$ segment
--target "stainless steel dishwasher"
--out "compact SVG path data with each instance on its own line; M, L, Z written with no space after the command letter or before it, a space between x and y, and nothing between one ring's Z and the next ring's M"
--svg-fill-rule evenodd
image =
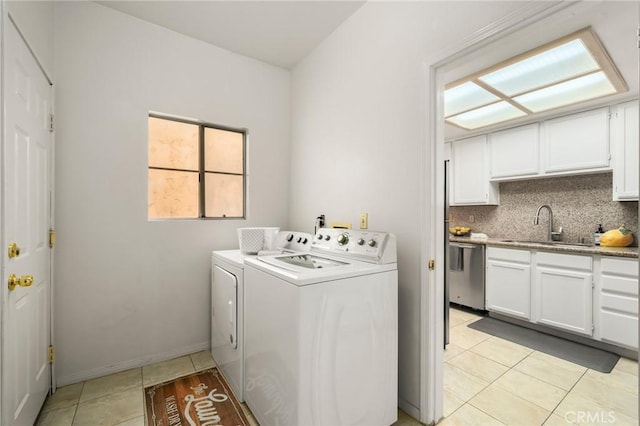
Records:
M485 310L485 244L475 244L454 242L450 242L449 247L449 300L454 303L480 310Z

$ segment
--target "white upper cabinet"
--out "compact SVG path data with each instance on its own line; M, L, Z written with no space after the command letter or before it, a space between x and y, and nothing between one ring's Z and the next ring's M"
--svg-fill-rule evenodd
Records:
M539 123L514 128L489 134L488 137L490 170L490 179L496 179L518 177L536 176L539 172Z
M459 205L499 204L499 194L497 183L491 183L489 177L487 146L487 135L483 135L451 142L451 166L450 205Z
M541 128L541 141L542 173L550 174L579 171L585 172L596 171L604 171L610 169L609 130L609 108L607 107L545 121Z
M638 172L639 166L639 113L638 100L617 105L612 109L611 132L613 179L613 201L637 201L639 197L638 182L639 184L639 176Z

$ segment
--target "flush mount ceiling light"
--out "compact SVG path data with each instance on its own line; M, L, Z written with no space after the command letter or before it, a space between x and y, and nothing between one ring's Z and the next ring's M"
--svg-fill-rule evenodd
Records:
M445 102L445 122L467 130L471 130L552 109L626 91L628 87L602 45L590 27L556 40L447 85L444 96Z

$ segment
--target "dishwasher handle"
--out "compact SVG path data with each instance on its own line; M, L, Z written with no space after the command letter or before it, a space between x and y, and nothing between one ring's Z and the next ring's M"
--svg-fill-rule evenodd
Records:
M453 242L455 243L450 243L450 246L455 247L469 249L474 249L479 247L479 245L471 244L457 243Z

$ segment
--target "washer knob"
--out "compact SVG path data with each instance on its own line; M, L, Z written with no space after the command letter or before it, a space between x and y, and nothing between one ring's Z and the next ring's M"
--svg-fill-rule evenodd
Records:
M368 243L368 245L371 247L375 247L377 243L376 242L376 241L372 239L373 240L369 240Z
M323 235L321 234L317 234L317 238L318 240L322 240L323 239Z
M331 237L329 236L331 235L326 235L325 237L325 241L329 241Z
M365 241L365 240L361 238L357 240L357 244L361 246L364 245Z
M306 244L308 241L309 240L305 237L302 242L302 244Z
M287 241L290 242L292 241L294 236L292 235L294 234L288 234L288 236L286 238Z
M298 237L297 242L298 243L300 243L302 241L302 237Z
M346 245L349 241L349 237L347 233L343 233L339 235L338 234L337 241L339 245Z

